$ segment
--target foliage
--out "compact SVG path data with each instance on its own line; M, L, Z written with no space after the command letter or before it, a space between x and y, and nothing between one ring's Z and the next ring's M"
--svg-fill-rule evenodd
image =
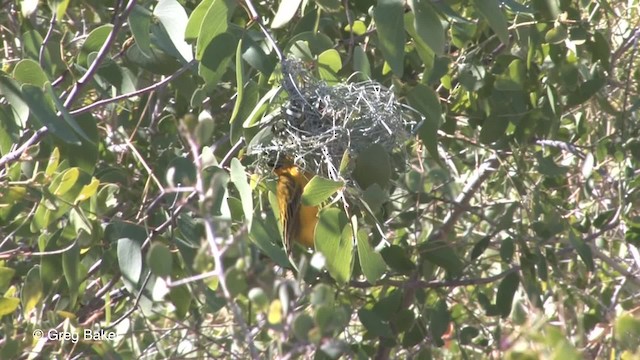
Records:
M21 1L0 1L3 63L0 78L0 269L1 358L42 356L132 358L202 357L329 358L449 357L456 358L629 358L639 355L640 219L638 215L640 156L639 125L638 3L582 0L409 0L336 0L261 2L220 0L98 1ZM372 79L393 90L397 99L422 114L424 120L411 139L392 151L378 144L342 156L339 180L316 177L305 191L303 202L322 205L314 250L296 249L290 260L282 249L275 197L275 176L248 147L278 125L270 120L287 100L282 84L281 59L275 46L287 57L301 60L313 75L331 85Z

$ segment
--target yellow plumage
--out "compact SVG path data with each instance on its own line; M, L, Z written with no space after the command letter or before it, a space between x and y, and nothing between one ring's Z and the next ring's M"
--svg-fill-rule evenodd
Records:
M296 241L308 247L314 247L314 233L317 222L318 206L302 206L302 194L305 187L311 178L310 174L306 173L291 163L278 164L274 171L278 176L278 181L276 191L278 201L285 248L289 255L292 250L292 241Z

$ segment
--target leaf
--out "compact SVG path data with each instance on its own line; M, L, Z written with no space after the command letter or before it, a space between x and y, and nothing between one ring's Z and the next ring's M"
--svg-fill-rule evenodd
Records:
M0 318L6 315L8 315L16 311L18 307L20 304L20 299L16 298L14 298L0 297Z
M450 245L442 241L430 241L421 245L420 249L422 253L422 258L428 260L428 261L445 269L450 277L459 277L463 273L464 265Z
M238 43L236 50L235 58L236 76L236 83L237 95L235 101L233 110L228 123L232 124L236 118L239 112L240 107L242 103L244 92L244 68L242 58L243 38L241 38Z
M22 94L23 92L25 102L29 105L29 109L34 116L38 119L40 123L48 129L55 136L66 143L76 145L80 145L81 143L72 128L55 114L51 108L42 91L39 87L32 85L26 84L22 86Z
M169 36L173 44L180 54L185 62L193 61L193 54L191 46L184 40L185 30L187 26L188 18L185 10L181 4L175 0L160 0L154 9L153 15L157 18L164 28Z
M29 59L23 59L17 63L15 67L13 72L13 76L16 80L22 84L30 84L42 88L48 81L47 75L36 61Z
M244 217L250 232L253 218L253 199L251 189L247 179L247 175L245 169L237 158L233 158L231 161L230 178L231 182L234 184L240 195Z
M63 271L69 290L72 305L73 307L77 299L80 285L80 272L79 268L80 264L80 245L76 242L73 246L62 254L62 265Z
M373 336L391 338L395 337L391 331L389 324L385 321L375 312L369 309L361 308L358 312L358 317L360 321L367 331Z
M592 272L595 270L595 267L593 259L592 251L588 244L581 238L577 236L572 229L569 233L569 238L570 242L577 252L589 271Z
M509 38L508 25L504 14L500 8L497 0L473 0L473 3L480 13L487 21L503 44L509 44Z
M136 4L128 17L128 23L135 41L135 45L137 45L142 54L150 59L153 55L151 48L151 44L150 31L152 15L150 11L144 7Z
M308 206L315 206L320 204L326 200L340 189L345 186L344 182L338 181L334 181L318 176L314 176L305 187L302 196L302 204Z
M442 337L447 331L449 328L449 324L451 320L451 316L447 307L446 300L439 300L436 304L431 314L429 330L431 331L432 338L437 346L443 346L444 344Z
M399 272L403 274L407 274L415 270L416 266L411 260L408 256L404 249L397 245L393 245L385 247L381 250L381 254L386 264L394 270Z
M360 266L364 275L369 283L374 284L383 276L387 269L386 265L380 253L376 252L369 242L367 233L364 229L360 229L357 234L357 248Z
M151 245L147 254L147 262L152 273L159 277L166 277L171 275L173 266L173 257L169 249L165 244L158 242L153 242Z
M117 240L117 255L119 268L122 273L124 282L128 289L133 290L137 290L142 272L142 261L141 246L139 241L128 237L123 237Z
M55 93L49 82L47 82L44 87L47 94L50 99L52 99L56 107L62 116L62 120L78 135L84 139L90 144L95 144L92 140L84 131L80 126L75 119L69 112Z
M210 7L217 0L202 0L191 13L188 20L184 36L186 42L191 43L197 39L200 34L201 29L204 19L208 12Z
M422 0L410 0L408 5L412 8L414 15L414 26L418 35L429 47L436 55L443 55L445 47L445 32L439 17L430 1Z
M386 61L389 65L396 76L402 77L404 69L404 50L405 40L404 19L404 1L400 0L378 0L378 3L374 10L373 16L376 24L379 42L379 47Z
M318 71L321 79L325 81L330 84L334 84L338 82L338 71L342 69L342 62L339 53L334 49L328 49L320 54L318 57Z
M418 84L408 92L407 99L410 105L421 113L424 117L424 122L418 130L418 135L429 152L432 157L436 159L440 158L437 148L438 144L437 133L443 120L442 113L442 109L439 98L433 89L423 84Z
M226 0L214 0L207 10L198 29L196 47L196 60L203 60L206 51L210 51L212 50L207 50L214 39L227 32L229 19L232 15L235 8L235 2ZM221 49L228 53L230 49L224 48L219 48ZM197 24L199 18L194 18L193 21ZM189 31L188 37L192 36L192 30ZM195 24L192 26L195 28Z
M87 185L84 186L76 198L75 203L79 202L84 201L90 198L95 194L96 194L98 188L100 184L100 181L94 177L92 177L91 183Z
M47 0L48 4L51 10L56 13L56 18L59 22L60 21L62 20L65 14L70 1L68 0Z
M284 250L281 246L277 246L274 242L275 239L280 239L280 232L275 218L271 212L266 219L262 219L259 213L254 213L254 218L252 226L249 233L249 239L265 254L278 265L282 267L290 267L290 262Z
M222 77L228 70L229 66L228 66L235 52L234 51L237 45L237 39L229 33L222 33L211 41L203 53L199 68L199 74L204 80L208 89L210 90L215 88Z
M514 59L509 65L505 73L497 76L494 85L497 90L512 91L519 91L524 90L524 84L526 80L526 70L525 65L522 60L518 59Z
M88 55L94 52L98 52L104 43L113 28L113 24L106 24L92 30L87 37L85 41L82 46L78 55L78 64L83 67L88 68L90 64L88 61Z
M390 180L392 171L388 152L380 144L373 144L358 155L353 173L355 179L361 187L365 189L375 183L384 189L388 187Z
M40 277L40 265L36 265L27 272L22 285L21 296L21 301L24 315L28 317L32 311L40 301L43 295L42 283Z
M0 94L4 96L11 106L15 120L18 120L17 124L22 128L26 127L27 120L29 116L29 109L28 105L23 98L23 95L19 84L14 80L7 76L2 75L0 78Z
M299 340L305 341L308 340L309 331L313 328L314 325L313 318L309 315L305 313L298 313L294 319L292 324L292 328L294 336Z
M10 284L10 282L13 277L16 271L12 268L6 267L0 267L0 291L4 293L6 289Z
M283 27L290 22L295 15L299 8L303 0L281 0L275 15L271 23L271 29L278 29Z
M353 66L354 70L358 72L360 80L367 80L371 78L371 67L364 48L360 44L354 48L353 59Z
M496 299L496 306L501 316L504 318L508 317L511 311L512 306L513 302L513 298L517 290L520 281L518 273L512 272L506 276L501 282L498 288Z
M470 257L472 261L475 260L483 254L490 244L491 237L489 236L485 236L475 244L471 252L471 253Z
M637 350L640 345L640 319L630 314L625 313L615 319L614 333L614 337L617 342L617 345L624 349L637 352Z
M324 255L327 269L332 277L339 283L343 284L348 282L351 276L353 249L353 236L351 227L344 212L336 208L330 208L321 210L315 233L315 249Z
M70 190L71 190L78 180L80 173L79 168L69 168L59 175L57 178L60 181L53 181L49 189L53 195L57 196L61 196L65 194Z

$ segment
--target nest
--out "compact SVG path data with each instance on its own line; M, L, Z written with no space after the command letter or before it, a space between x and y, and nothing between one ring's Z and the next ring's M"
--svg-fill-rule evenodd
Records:
M311 72L299 61L289 59L282 62L282 87L288 97L274 117L273 126L269 129L272 136L264 137L257 143L250 144L250 153L260 154L258 167L264 168L275 159L289 158L306 171L335 180L340 178L338 169L344 156L355 157L372 144L379 144L390 152L404 144L422 116L415 110L398 102L391 90L374 81L329 85L313 76Z

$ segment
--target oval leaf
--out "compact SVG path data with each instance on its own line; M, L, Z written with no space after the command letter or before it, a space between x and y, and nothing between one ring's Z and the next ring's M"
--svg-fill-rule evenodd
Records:
M352 264L353 234L346 215L340 209L334 208L325 209L320 212L315 234L315 248L324 255L327 269L332 277L338 282L344 284L350 279Z
M404 68L404 48L405 42L404 15L404 1L400 0L379 0L373 15L377 28L377 32L380 44L379 45L385 60L389 65L396 76L402 77Z
M315 175L305 187L302 196L302 204L308 206L315 206L320 204L326 200L340 189L344 187L344 183L339 181L334 181L324 178Z

